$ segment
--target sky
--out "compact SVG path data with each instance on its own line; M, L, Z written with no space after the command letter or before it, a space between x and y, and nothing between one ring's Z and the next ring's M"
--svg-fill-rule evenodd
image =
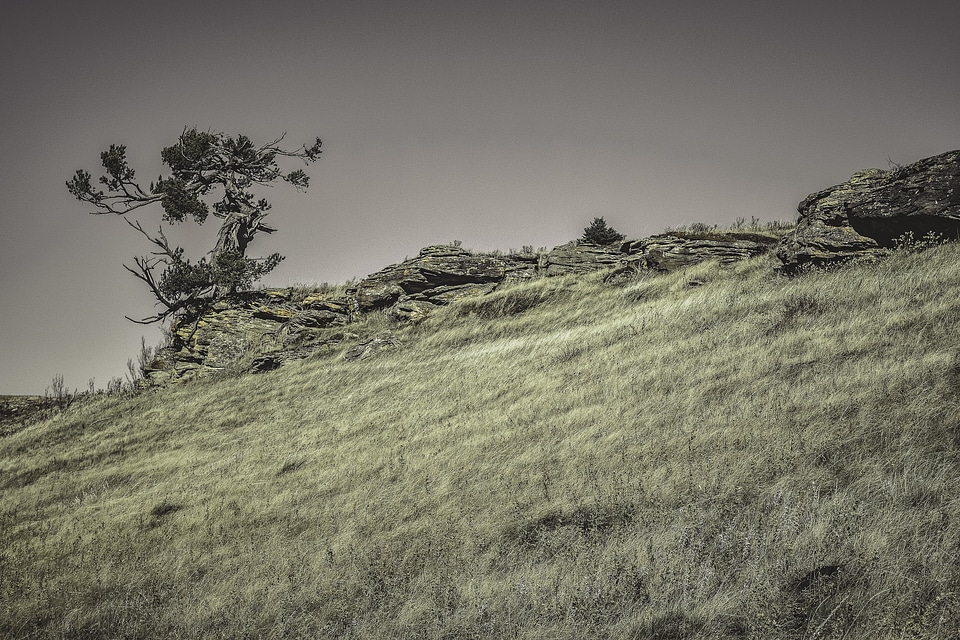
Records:
M163 173L159 150L174 143L184 127L246 135L261 145L284 133L291 148L322 138L323 158L308 168L311 188L303 194L284 184L257 192L274 204L268 220L279 232L256 237L247 255L285 254L286 260L262 282L270 286L347 281L416 255L421 247L460 239L465 247L482 250L556 246L576 238L597 215L632 239L690 222L728 224L737 219L791 220L805 195L844 181L855 171L916 160L960 147L960 4L953 0L901 2L739 0L441 1L100 1L96 3L4 0L0 13L0 223L0 394L42 394L60 374L69 388L105 387L146 344L161 342L160 328L128 321L155 313L153 296L121 266L149 250L142 238L115 216L93 216L64 186L80 167L99 177L99 154L111 144L126 144L128 160L145 185ZM216 243L217 220L211 217L202 227L187 222L168 232L197 258ZM160 225L160 209L145 208L135 216L149 229Z

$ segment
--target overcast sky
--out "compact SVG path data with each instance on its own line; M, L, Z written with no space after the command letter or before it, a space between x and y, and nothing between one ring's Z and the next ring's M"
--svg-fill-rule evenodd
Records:
M250 256L279 251L288 257L264 283L271 285L345 281L414 255L423 246L460 239L467 248L504 250L528 245L552 247L576 238L596 215L633 239L688 222L731 223L737 218L792 219L804 195L843 181L858 170L909 162L960 147L960 2L943 1L588 1L284 2L65 2L4 0L0 15L2 147L0 172L0 394L41 393L59 373L70 388L104 387L138 351L141 335L155 345L161 333L123 319L154 312L150 292L120 266L149 248L116 217L92 216L63 186L79 167L99 175L99 153L113 143L127 144L129 161L145 183L161 174L160 149L173 143L184 126L245 135L262 144L285 132L291 147L322 137L323 158L309 169L311 189L304 195L283 184L262 194L275 204L268 221L280 230L251 244ZM216 242L216 220L200 226L184 223L175 236L204 252ZM148 228L159 224L160 210L142 209L140 218Z

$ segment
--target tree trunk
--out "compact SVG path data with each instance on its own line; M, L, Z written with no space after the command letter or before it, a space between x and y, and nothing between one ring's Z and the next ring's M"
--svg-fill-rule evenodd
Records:
M246 193L237 186L235 176L231 176L224 184L229 209L226 213L219 231L217 243L211 254L211 261L215 266L221 257L228 256L235 258L246 259L246 251L249 243L258 232L272 233L276 230L261 223L266 216L267 212L251 204ZM235 293L237 286L234 282L230 288L229 293ZM218 298L219 292L215 291L214 296Z
M261 223L268 213L252 206L247 199L246 195L236 184L235 179L231 177L224 185L227 193L227 198L237 210L229 212L228 217L224 219L218 234L218 240L211 257L215 260L220 256L229 253L236 253L245 258L248 244L258 232L272 233L276 230Z
M251 230L249 218L237 213L231 213L229 217L224 220L218 234L218 241L212 253L212 257L215 261L219 256L230 253L238 253L241 257L245 256L247 246L256 230Z

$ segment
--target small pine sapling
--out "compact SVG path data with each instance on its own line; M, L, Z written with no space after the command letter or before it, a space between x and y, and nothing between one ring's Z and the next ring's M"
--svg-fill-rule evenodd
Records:
M610 245L624 240L625 236L609 226L602 217L595 217L593 221L589 226L585 228L581 239L583 241L599 245Z

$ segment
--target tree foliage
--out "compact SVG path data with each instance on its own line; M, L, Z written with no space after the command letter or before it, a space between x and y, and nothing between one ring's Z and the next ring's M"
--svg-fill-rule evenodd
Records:
M595 217L592 223L584 229L582 240L588 242L599 245L610 245L624 240L625 236L608 225L602 217Z
M308 164L317 161L321 153L321 141L318 137L312 145L286 151L279 146L284 136L259 147L244 135L230 136L185 128L174 145L161 149L161 159L171 172L167 177L161 176L145 189L136 181L135 171L128 165L125 145L112 145L100 155L104 173L95 187L90 173L81 169L65 185L78 200L94 206L93 214L112 214L120 216L151 243L154 249L149 255L134 258L135 267L124 265L127 270L147 284L162 309L154 315L135 322L145 323L160 321L183 310L195 310L223 295L247 288L277 266L284 257L276 253L263 258L248 258L247 247L257 233L273 233L276 229L263 222L272 206L266 199L255 197L251 190L255 186L269 185L279 179L304 192L309 187L309 178L301 168L283 173L278 164L280 157L297 158ZM210 252L195 262L185 258L183 248L170 245L161 225L156 234L146 231L140 223L127 216L134 210L159 203L163 222L171 226L191 219L200 226L211 215L222 220L216 244ZM204 198L219 191L219 199Z

